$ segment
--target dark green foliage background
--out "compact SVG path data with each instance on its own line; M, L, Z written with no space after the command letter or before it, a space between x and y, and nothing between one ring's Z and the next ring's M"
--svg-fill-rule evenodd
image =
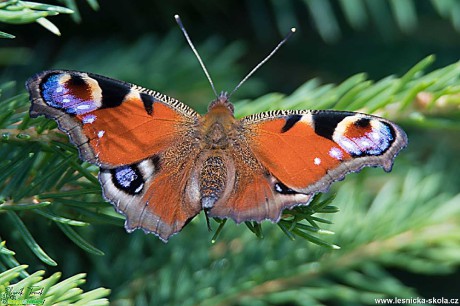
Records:
M127 234L123 228L123 220L102 200L95 181L78 178L61 187L63 193L75 190L91 190L86 197L74 196L75 204L52 204L56 214L91 223L85 227L74 227L78 234L106 255L100 256L84 251L68 238L54 222L28 211L17 213L37 242L59 264L53 268L39 260L22 241L13 219L0 209L0 235L20 263L28 264L30 271L45 269L47 275L60 270L66 277L82 272L88 273L85 288L103 287L112 289L110 299L114 305L192 305L200 303L238 305L332 304L337 305L373 304L376 297L459 297L460 236L455 232L460 230L459 124L459 71L452 68L452 97L454 108L421 110L425 120L418 120L414 99L408 100L410 105L395 112L375 107L406 128L411 145L398 157L392 174L385 174L379 169L367 169L335 184L331 194L338 194L332 204L341 208L338 213L318 216L334 222L321 228L336 232L336 235L320 235L321 239L340 246L340 251L316 245L301 238L291 241L273 224L266 222L262 224L264 239L259 239L244 226L228 222L215 244L211 244L212 233L208 233L203 215L197 218L167 244L141 232ZM231 91L247 72L264 57L294 25L298 30L292 39L232 97L241 115L276 108L323 108L319 101L334 101L333 86L324 88L319 84L341 83L353 75L364 71L370 80L379 80L390 75L402 76L421 60L432 54L437 58L425 71L442 70L432 80L434 84L447 73L447 66L457 62L460 52L460 35L447 17L440 17L430 1L416 1L417 24L413 27L400 25L390 8L377 17L367 12L367 22L352 22L344 16L341 1L329 1L333 14L321 17L321 8L306 5L306 1L249 1L122 1L100 0L100 10L94 11L85 2L79 3L81 22L76 23L66 15L50 18L61 30L63 36L57 37L36 24L16 26L5 25L2 31L15 34L15 40L0 40L0 84L13 80L18 82L3 91L2 100L25 92L22 85L28 77L42 70L54 68L81 70L102 74L154 89L176 98L202 112L214 97L206 79L174 20L174 13L180 15L206 64L218 90ZM37 137L30 143L2 143L3 162L28 145L38 150L41 139ZM320 34L314 15L339 26L335 35ZM318 78L305 87L305 101L287 105L292 93L306 82ZM66 161L80 165L74 149L65 147ZM82 168L91 176L98 171L95 167L83 163ZM27 112L26 96L20 97L21 112ZM399 96L388 93L391 102L402 103ZM62 192L61 190L36 190L34 194ZM356 111L352 101L344 108ZM390 1L377 0L386 8ZM212 222L215 231L219 224ZM358 7L362 1L353 1Z

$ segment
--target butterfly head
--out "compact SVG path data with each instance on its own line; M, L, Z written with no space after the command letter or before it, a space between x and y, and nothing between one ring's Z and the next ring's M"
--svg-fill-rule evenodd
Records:
M231 113L233 116L234 112L234 108L233 104L229 101L227 92L221 92L219 96L209 104L208 108L208 112L212 111L212 110L216 111L220 109L225 109Z

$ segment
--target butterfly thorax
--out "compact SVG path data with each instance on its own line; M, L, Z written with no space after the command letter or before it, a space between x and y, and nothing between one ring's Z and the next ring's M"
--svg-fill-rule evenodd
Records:
M203 136L204 144L203 149L210 149L214 150L219 149L226 149L229 145L229 136L234 129L237 122L233 115L233 106L225 96L221 96L209 104L208 113L202 117L201 128L201 132Z

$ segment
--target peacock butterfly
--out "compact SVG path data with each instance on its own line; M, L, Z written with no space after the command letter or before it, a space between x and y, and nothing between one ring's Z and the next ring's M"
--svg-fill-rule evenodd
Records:
M407 136L399 126L385 119L361 113L325 110L277 110L251 115L238 120L233 115L234 109L226 93L222 93L209 105L207 114L202 115L175 99L151 90L96 74L64 70L51 70L39 73L28 80L26 84L31 100L30 114L32 118L42 115L57 121L60 130L68 134L71 142L77 147L81 158L100 167L99 178L105 198L113 204L118 212L126 216L125 228L129 233L138 228L156 235L165 242L183 228L185 224L204 209L210 217L230 218L239 223L249 220L259 222L264 220L279 221L282 211L300 205L307 205L317 192L326 192L333 181L342 180L347 173L360 171L365 166L381 167L390 172L395 157L407 144Z

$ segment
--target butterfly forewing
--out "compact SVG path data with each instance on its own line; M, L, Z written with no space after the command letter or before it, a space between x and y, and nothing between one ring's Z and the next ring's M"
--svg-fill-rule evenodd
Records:
M26 85L31 95L32 106L30 112L31 117L43 115L56 120L61 130L69 134L71 140L79 150L81 158L95 164L108 168L134 163L165 150L172 143L185 133L189 132L190 128L196 121L199 115L190 108L176 100L156 92L147 90L137 86L98 75L72 71L55 70L42 72L29 80Z
M407 145L407 137L402 129L390 121L374 116L351 112L329 111L297 111L274 111L254 115L241 119L247 131L248 142L257 159L282 183L294 191L309 194L327 190L332 181L341 180L347 173L358 171L365 166L378 166L390 171L395 157L401 149Z

